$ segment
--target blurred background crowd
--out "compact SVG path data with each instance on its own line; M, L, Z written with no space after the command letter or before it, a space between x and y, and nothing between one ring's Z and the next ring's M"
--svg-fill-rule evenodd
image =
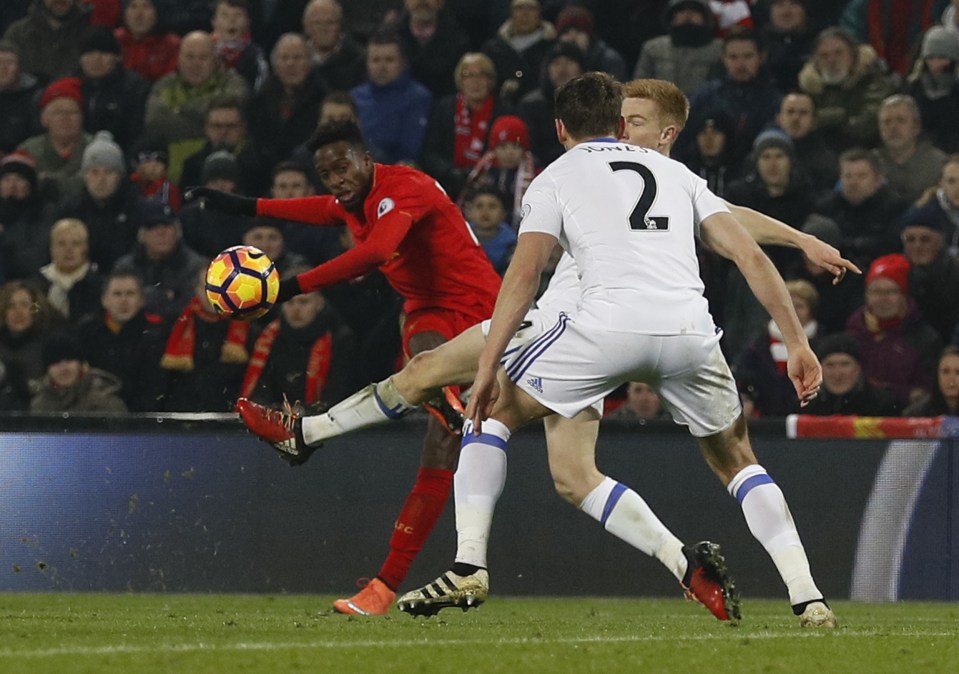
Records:
M658 78L674 82L691 99L691 115L672 153L728 201L758 210L834 245L865 272L838 284L792 249L768 248L824 368L824 388L810 414L959 415L959 0L368 0L3 0L0 12L0 411L115 413L154 411L228 411L239 394L272 404L288 398L330 405L369 381L386 377L400 362L401 301L378 273L295 298L255 322L219 320L205 298L203 277L208 260L230 245L244 243L264 249L285 276L326 262L351 247L349 232L270 219L231 217L182 200L189 187L207 186L251 197L299 198L324 192L304 143L320 120L354 119L376 162L412 164L433 176L460 207L497 271L505 271L515 241L520 201L531 179L562 152L553 129L553 91L587 70L603 70L619 79ZM703 249L701 266L710 306L751 416L779 416L797 411L780 335L735 268ZM649 387L635 382L607 400L610 415L631 420L668 416Z

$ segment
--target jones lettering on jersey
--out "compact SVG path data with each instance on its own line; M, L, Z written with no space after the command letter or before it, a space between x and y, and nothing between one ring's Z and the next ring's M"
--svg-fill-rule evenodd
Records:
M604 145L606 144L594 146L584 145L577 146L578 149L584 149L587 153L600 152L609 152L644 153L648 151L644 148L628 145L617 144L615 145Z
M377 209L377 217L380 218L392 210L396 206L392 199L388 198L383 198L379 203Z

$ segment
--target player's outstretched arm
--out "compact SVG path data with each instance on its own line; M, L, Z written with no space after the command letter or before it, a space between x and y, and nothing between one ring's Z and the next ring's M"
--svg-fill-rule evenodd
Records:
M238 195L207 187L196 187L187 191L184 195L184 202L202 201L200 206L232 215L257 216L257 199Z
M475 433L480 433L482 420L488 417L495 401L497 388L496 377L503 353L535 299L541 275L557 242L556 236L534 231L521 233L498 295L485 346L480 357L469 403L466 410L466 417L473 421Z
M834 274L833 284L839 283L848 271L858 274L863 273L856 265L843 257L837 249L813 236L800 231L776 219L752 209L725 202L731 213L743 226L756 242L762 245L777 245L788 246L800 249L812 263Z
M789 355L787 370L801 403L805 404L817 395L822 379L821 367L810 347L782 278L770 260L735 218L723 211L709 216L701 224L701 236L703 241L719 254L734 262L749 284L751 290L776 323L782 333Z

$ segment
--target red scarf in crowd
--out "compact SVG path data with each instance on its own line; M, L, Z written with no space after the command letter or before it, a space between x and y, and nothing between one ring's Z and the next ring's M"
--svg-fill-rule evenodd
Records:
M904 320L904 316L896 316L889 318L883 319L876 316L867 309L864 313L865 326L872 335L875 341L881 341L884 337L886 332L896 328L902 324Z
M454 143L453 166L459 168L468 168L474 166L480 158L485 147L494 103L493 97L489 96L478 109L471 110L462 94L457 94L455 103L454 118Z
M211 323L224 320L221 316L206 311L200 299L194 296L172 327L160 365L165 369L185 371L192 371L195 366L194 356L196 344L196 319ZM246 348L246 342L250 327L244 320L229 320L226 337L221 348L220 361L224 363L245 363L250 358Z
M235 68L244 50L251 42L251 35L248 31L238 39L233 41L223 42L217 41L216 46L216 52L221 62L225 68L231 70Z
M328 330L314 342L309 353L306 370L305 405L321 400L330 369L332 350L332 335ZM281 329L281 321L278 319L273 321L265 328L256 341L241 387L240 397L251 397L261 376L274 343Z

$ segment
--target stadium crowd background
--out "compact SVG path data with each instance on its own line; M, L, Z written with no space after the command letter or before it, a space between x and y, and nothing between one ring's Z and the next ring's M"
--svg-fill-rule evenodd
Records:
M691 100L691 115L672 153L729 201L764 212L833 244L864 270L838 285L794 250L769 248L824 367L824 392L806 412L885 416L959 414L959 0L645 0L608 2L424 0L340 4L331 0L3 0L0 17L0 411L65 412L228 411L239 394L272 404L288 398L328 404L393 371L400 357L400 300L378 273L291 300L255 323L217 320L202 295L206 262L225 247L243 242L263 248L287 275L328 261L352 245L347 232L267 219L229 217L182 200L188 188L203 185L248 196L301 197L324 192L304 144L319 120L356 119L375 161L416 165L437 179L460 206L498 272L505 271L516 235L518 205L531 178L562 152L553 132L552 95L557 86L586 70L605 70L619 79L658 78L675 82ZM703 249L700 257L708 299L751 415L773 417L797 411L779 335L735 268ZM666 416L648 386L633 384L609 399L608 411L622 419Z

